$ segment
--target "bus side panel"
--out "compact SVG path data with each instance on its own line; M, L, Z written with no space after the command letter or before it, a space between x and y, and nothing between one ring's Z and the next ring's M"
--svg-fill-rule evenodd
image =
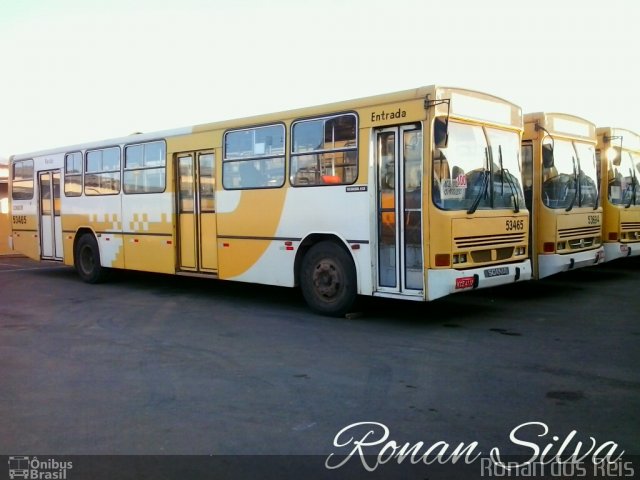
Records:
M322 186L290 189L285 204L281 222L276 235L283 238L294 237L304 239L313 234L330 235L340 241L350 252L356 271L358 282L358 293L369 295L373 292L372 282L371 231L372 214L370 212L371 197L367 185L360 183L366 181L366 170L361 168L359 182L353 185ZM355 250L351 247L358 244Z
M346 185L281 189L287 194L279 211L272 211L271 221L278 223L274 232L259 239L247 234L241 238L230 238L221 233L219 240L221 267L221 278L291 287L295 285L294 264L299 246L309 235L318 234L335 238L351 251L358 277L358 293L371 294L372 290L370 245L369 238L370 234L369 193L364 187L348 189ZM263 207L241 215L228 213L226 219L225 228L229 229L235 220L239 233L248 234L240 226L251 227L260 222L269 210L264 208L265 201L255 199L256 203ZM232 211L233 205L230 195L227 201L219 202L223 207L234 212L240 212L242 200L237 201L236 209ZM356 243L360 248L353 250L349 247ZM267 233L264 224L260 232Z
M295 253L286 249L284 240L267 240L252 238L250 239L235 239L231 240L225 239L219 240L221 247L219 251L219 257L225 261L227 265L235 269L244 269L244 272L233 277L225 277L227 279L245 282L293 287L293 268ZM259 253L258 258L250 264L247 260L255 257Z
M270 276L248 277L238 278L257 263L274 239L281 219L287 187L275 189L231 190L218 192L217 206L218 217L219 278L224 279L234 279L259 283L278 284ZM276 268L289 270L288 276L292 279L292 271L285 265L281 265Z
M161 273L176 273L175 242L173 224L173 197L171 192L148 194L123 195L122 200L124 243L124 267L130 269Z
M75 237L74 233L64 232L64 224L65 218L64 215L62 219L63 223L63 262L65 265L74 266L74 254L73 250L74 246Z
M174 252L173 242L169 236L137 235L127 235L124 239L124 247L126 262L126 268L136 270L161 273L175 273Z
M40 249L38 235L34 232L14 231L12 236L13 240L13 247L15 251L19 252L32 259L36 260L40 260Z
M101 195L97 196L65 197L62 208L63 215L62 222L64 249L64 264L73 265L74 252L73 247L77 239L78 231L82 229L91 231L98 241L102 266L110 268L125 268L122 232L122 220L120 195Z
M12 240L14 250L19 252L35 260L41 260L40 229L40 217L39 209L40 197L38 176L40 171L60 169L61 163L61 159L60 155L47 155L49 156L32 157L33 165L32 189L33 195L31 199L17 200L12 200L11 205L11 216Z
M28 204L21 202L17 205L14 200L14 210L10 219L12 223L12 233L13 249L35 260L40 260L40 243L38 233L38 218L34 211L35 207L30 207ZM15 208L19 205L20 210Z
M8 202L6 198L7 197L3 197L4 194L2 190L3 184L0 183L0 255L11 253L10 248L9 242L10 230L10 216L8 210Z

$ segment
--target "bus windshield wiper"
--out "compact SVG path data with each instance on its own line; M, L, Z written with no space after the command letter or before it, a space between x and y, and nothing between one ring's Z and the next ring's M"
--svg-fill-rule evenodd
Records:
M628 204L625 205L625 208L629 208L632 204L636 205L636 188L637 180L635 176L634 172L630 167L629 171L632 185L632 193Z
M499 156L499 164L501 171L501 181L502 189L501 194L504 198L504 183L505 171L507 175L507 182L510 188L513 197L514 207L514 213L519 213L519 207L517 190L514 184L513 179L508 169L504 169L503 164L503 157L501 147L501 145L498 146Z
M482 182L483 182L480 190L473 203L467 212L467 214L473 214L477 209L482 198L486 193L489 185L489 181L491 174L491 172L485 168L481 173L482 177L483 175ZM485 147L485 157L488 164L489 160L488 149L489 148Z
M593 182L593 179L589 176L590 184L593 184L593 187L595 191L595 200L593 210L597 210L599 206L600 196L600 186L598 181L598 177L599 177L598 173L596 171L596 182ZM589 185L589 189L591 189L591 185ZM578 156L578 161L581 161L580 160Z
M570 203L568 207L564 210L568 212L572 210L573 206L578 195L579 186L577 170L575 157L572 156L573 169L574 177L575 189L573 198Z

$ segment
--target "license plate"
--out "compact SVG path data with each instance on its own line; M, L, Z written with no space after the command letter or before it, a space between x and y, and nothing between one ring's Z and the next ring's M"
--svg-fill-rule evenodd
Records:
M461 278L456 278L455 284L455 288L458 289L462 289L473 288L474 282L474 277L463 277Z
M509 273L509 268L507 267L499 267L497 268L492 268L484 270L484 277L486 278L490 278L498 276L508 275Z
M621 253L627 255L629 251L629 246L627 245L621 245L620 248Z

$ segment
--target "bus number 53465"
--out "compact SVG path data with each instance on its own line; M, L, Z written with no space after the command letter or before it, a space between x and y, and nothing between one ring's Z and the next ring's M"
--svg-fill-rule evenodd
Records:
M524 220L522 219L507 219L506 222L506 230L509 231L520 230L524 230Z

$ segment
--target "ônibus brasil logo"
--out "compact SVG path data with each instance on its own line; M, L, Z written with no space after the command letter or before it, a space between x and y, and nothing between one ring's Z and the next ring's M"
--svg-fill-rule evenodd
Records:
M9 479L56 480L67 480L67 471L73 468L72 462L68 461L60 461L50 458L44 459L38 459L38 457L20 456L10 456L8 461L9 475Z

